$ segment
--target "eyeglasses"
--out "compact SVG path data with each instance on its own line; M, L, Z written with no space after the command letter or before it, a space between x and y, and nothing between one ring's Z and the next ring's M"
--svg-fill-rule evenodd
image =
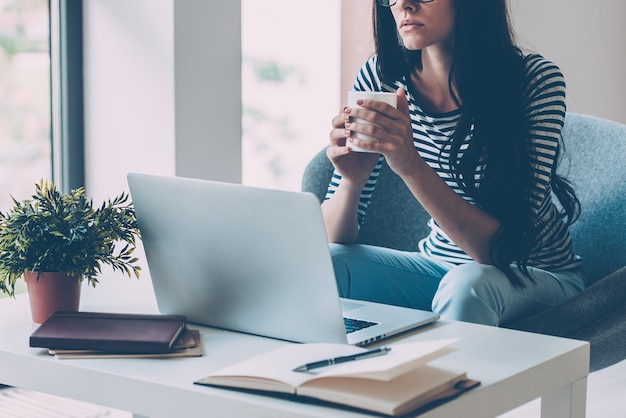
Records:
M382 6L385 7L389 7L394 6L397 2L397 0L377 0L377 3ZM429 3L435 0L412 0L419 3Z

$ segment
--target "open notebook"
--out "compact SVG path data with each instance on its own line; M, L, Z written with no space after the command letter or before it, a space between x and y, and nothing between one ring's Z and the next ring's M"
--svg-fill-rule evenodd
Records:
M186 315L189 322L297 342L331 342L364 345L435 321L439 316L431 312L339 298L319 202L313 194L257 188L228 183L134 173L129 173L128 180L138 220L157 303L161 313ZM345 317L356 320L347 333Z

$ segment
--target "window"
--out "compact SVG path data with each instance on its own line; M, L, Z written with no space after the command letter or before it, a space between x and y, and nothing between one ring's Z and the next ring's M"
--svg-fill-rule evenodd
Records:
M34 184L41 178L51 178L51 156L50 128L51 124L50 94L49 13L48 0L0 0L0 150L0 210L7 210L11 203L11 195L19 200L29 197L34 189Z
M328 143L331 119L339 111L340 96L340 52L341 0L322 0L294 6L293 0L242 0L242 121L243 129L242 148L243 184L289 190L300 190L302 174L309 160Z

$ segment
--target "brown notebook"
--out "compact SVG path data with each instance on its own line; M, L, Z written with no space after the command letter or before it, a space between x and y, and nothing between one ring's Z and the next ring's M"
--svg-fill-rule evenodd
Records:
M177 315L126 314L121 313L75 312L56 312L47 319L30 337L30 346L52 349L70 349L114 351L129 353L163 353L170 352L177 339L186 328L186 317Z

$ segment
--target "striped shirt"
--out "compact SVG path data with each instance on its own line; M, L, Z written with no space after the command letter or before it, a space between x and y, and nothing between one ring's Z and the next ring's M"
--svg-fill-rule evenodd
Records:
M552 199L550 179L556 160L565 114L565 84L562 73L557 66L536 54L526 56L526 85L524 93L525 107L529 117L531 142L533 146L531 152L532 168L535 181L531 194L531 208L544 226L539 235L539 243L530 255L528 266L555 271L572 269L581 266L581 260L573 252L571 238L566 226L558 214L558 210ZM377 56L372 56L362 67L356 79L354 90L395 92L397 88L403 88L407 93L415 148L428 165L458 194L471 204L475 204L472 198L466 195L450 173L449 154L445 149L448 139L454 130L460 117L460 110L439 114L430 113L422 109L418 101L410 92L405 77L390 85L383 83L377 70ZM431 257L455 264L471 263L471 258L453 242L432 217L429 221L430 234L418 243L419 251ZM359 226L365 222L368 206L372 195L375 191L377 179L384 160L382 155L362 191L357 211ZM331 197L341 181L341 176L335 171L328 188L326 199ZM457 158L462 157L463 151L467 149L471 136L467 136Z

